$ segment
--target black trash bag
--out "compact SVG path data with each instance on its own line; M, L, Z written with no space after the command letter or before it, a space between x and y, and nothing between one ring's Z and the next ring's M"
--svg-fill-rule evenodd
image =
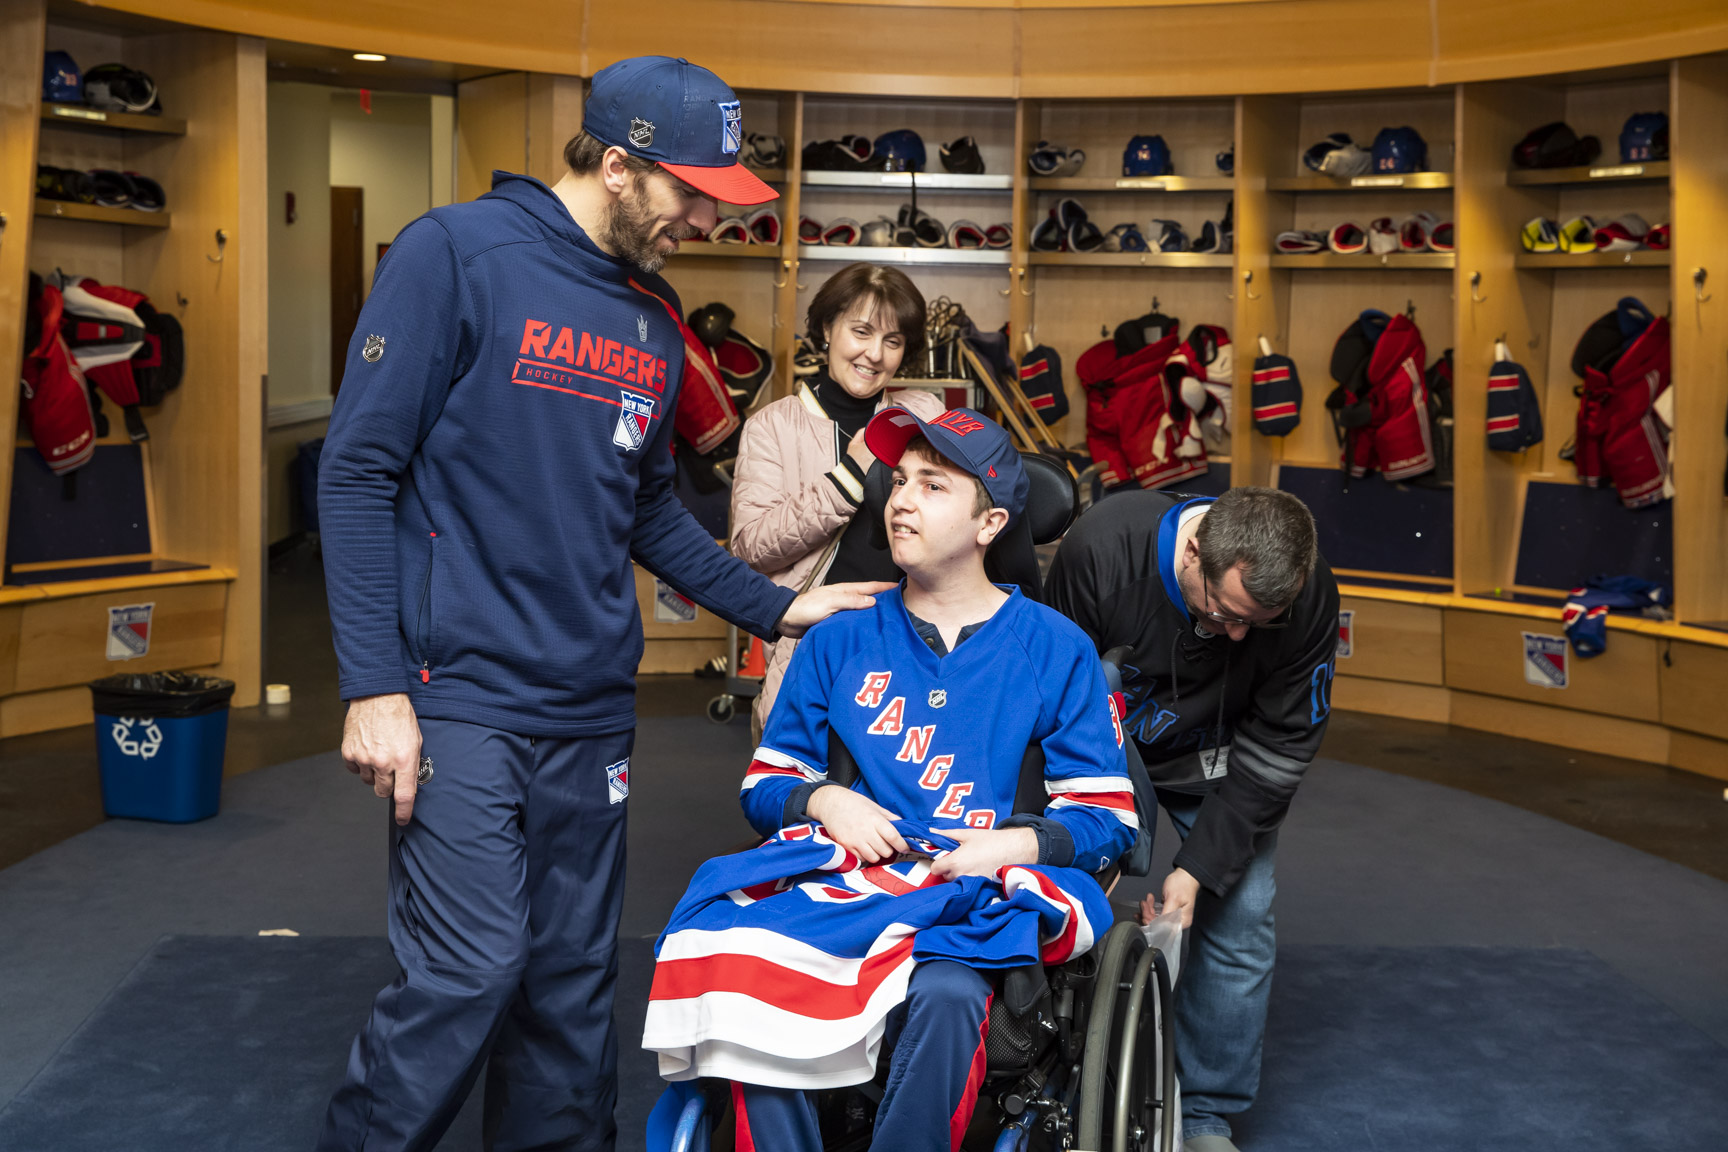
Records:
M122 673L90 682L94 712L99 715L148 717L153 719L198 717L227 708L236 686L232 681L203 675L172 671L152 673Z

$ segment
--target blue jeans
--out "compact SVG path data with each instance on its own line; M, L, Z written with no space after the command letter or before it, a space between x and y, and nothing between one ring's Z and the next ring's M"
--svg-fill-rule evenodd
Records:
M1274 874L1277 832L1260 839L1253 859L1236 885L1221 899L1203 888L1197 900L1175 997L1178 1067L1182 1097L1184 1139L1209 1134L1231 1136L1229 1116L1248 1110L1257 1092L1275 949L1273 902L1276 888ZM1202 797L1159 790L1157 800L1185 841L1198 814Z

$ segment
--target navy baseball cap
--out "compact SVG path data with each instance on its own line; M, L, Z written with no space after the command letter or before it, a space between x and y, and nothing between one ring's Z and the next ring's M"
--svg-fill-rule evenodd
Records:
M875 415L864 430L866 443L872 453L890 467L897 466L909 441L922 434L938 452L983 483L995 507L1005 508L1011 525L1023 513L1031 484L1007 430L980 413L967 408L950 409L927 423L905 409L895 405Z
M601 142L653 161L688 184L721 202L743 205L761 204L777 198L779 194L738 162L744 139L741 104L736 94L712 72L681 58L641 56L615 62L594 75L583 117L583 130Z

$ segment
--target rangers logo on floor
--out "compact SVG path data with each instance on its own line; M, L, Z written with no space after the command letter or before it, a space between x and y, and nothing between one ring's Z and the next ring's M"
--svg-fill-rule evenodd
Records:
M1522 632L1524 676L1527 683L1541 687L1563 689L1568 686L1569 660L1566 637Z

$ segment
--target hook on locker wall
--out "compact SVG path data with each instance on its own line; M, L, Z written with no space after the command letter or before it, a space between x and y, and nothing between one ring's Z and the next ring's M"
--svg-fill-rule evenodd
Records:
M1479 289L1481 281L1481 275L1480 271L1474 271L1470 277L1471 299L1473 303L1481 303L1486 302L1486 297L1479 294Z
M1695 289L1695 298L1697 303L1708 302L1712 297L1704 293L1704 285L1708 275L1706 267L1698 267L1693 270L1692 277Z
M217 254L213 256L206 254L206 259L213 263L222 263L225 257L225 248L228 241L228 235L226 230L218 228L215 232L215 240L217 247Z

